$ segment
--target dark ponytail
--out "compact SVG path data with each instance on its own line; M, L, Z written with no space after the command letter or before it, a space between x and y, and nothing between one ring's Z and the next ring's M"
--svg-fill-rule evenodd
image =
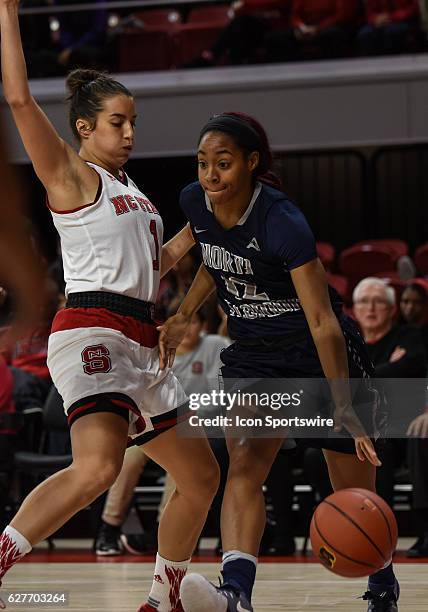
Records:
M77 69L70 72L66 80L66 85L69 92L67 99L70 103L69 116L69 121L71 129L75 137L80 141L80 137L76 127L76 122L78 118L88 120L93 130L95 128L97 115L103 108L105 99L120 94L130 97L132 97L131 92L123 85L110 77L105 73L90 69Z

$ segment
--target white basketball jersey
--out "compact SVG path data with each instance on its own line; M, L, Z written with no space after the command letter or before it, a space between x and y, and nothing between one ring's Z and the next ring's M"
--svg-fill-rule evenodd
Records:
M100 188L95 202L70 212L51 211L56 229L60 235L66 286L66 294L87 291L103 291L117 293L153 303L156 299L159 287L160 261L163 237L163 225L160 215L148 199L125 174L124 183L99 166L89 163L100 175Z

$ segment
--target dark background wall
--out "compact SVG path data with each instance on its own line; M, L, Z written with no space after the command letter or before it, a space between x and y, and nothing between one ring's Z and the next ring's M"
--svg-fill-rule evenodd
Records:
M355 242L368 238L401 238L409 243L411 250L428 239L428 145L385 148L367 151L350 150L276 154L276 168L283 182L283 189L302 209L310 222L317 239L332 242L339 250ZM159 209L165 224L165 238L167 239L184 224L185 220L178 205L178 195L184 186L196 179L197 169L194 157L131 159L127 166L127 172ZM48 210L45 205L44 192L30 165L20 165L18 171L27 189L27 198L29 202L29 214L40 236L42 249L50 260L55 257L56 233Z

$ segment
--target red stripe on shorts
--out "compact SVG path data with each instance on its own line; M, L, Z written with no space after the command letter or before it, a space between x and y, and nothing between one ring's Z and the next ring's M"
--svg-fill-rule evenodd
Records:
M75 418L75 417L83 411L93 407L94 405L95 407L96 402L89 402L84 404L83 404L78 408L73 411L70 415L67 415L67 420L69 425L71 425L71 423Z
M125 408L134 413L137 417L135 424L138 434L144 431L146 427L146 423L139 410L129 403L116 399L112 399L111 402L117 406Z
M138 343L142 346L150 349L157 346L159 334L155 325L144 323L131 316L125 316L117 314L105 308L65 308L58 311L54 318L52 325L51 332L64 331L79 328L101 327L118 331L130 339Z
M173 426L184 421L188 419L193 412L192 411L188 411L182 415L177 414L173 417L167 420L164 420L159 422L153 423L153 427L155 430L160 429L167 427Z

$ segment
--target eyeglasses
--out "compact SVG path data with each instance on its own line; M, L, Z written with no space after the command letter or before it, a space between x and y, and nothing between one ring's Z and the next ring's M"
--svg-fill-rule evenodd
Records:
M363 299L356 300L354 304L359 307L362 308L367 308L372 306L379 309L385 309L391 306L389 302L385 300L378 298L369 299L367 298L361 298Z

